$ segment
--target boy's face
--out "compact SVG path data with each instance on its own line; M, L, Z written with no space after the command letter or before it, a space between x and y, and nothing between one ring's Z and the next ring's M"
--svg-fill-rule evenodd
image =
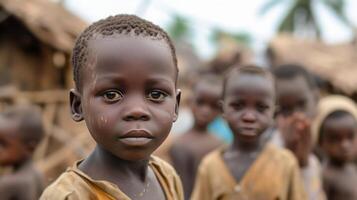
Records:
M82 72L82 93L71 91L71 99L73 118L77 121L84 119L91 134L100 147L120 158L126 160L139 160L148 158L153 151L162 143L169 133L172 124L176 119L180 93L176 88L175 83L176 72L169 45L163 40L156 40L140 37L119 36L92 40L88 49L94 50L89 53L89 59L88 64Z
M278 114L286 117L291 115L295 112L300 112L311 118L314 116L315 112L316 103L316 98L313 91L309 86L306 80L302 76L298 76L290 80L282 79L276 79L276 92L277 104L279 107Z
M18 136L17 130L17 124L14 122L10 122L9 120L3 119L0 118L0 165L4 166L8 166L15 165L23 161L27 158L28 154L28 152L25 146L21 140Z
M237 140L246 141L256 141L263 132L271 125L274 108L274 93L273 84L271 80L260 75L241 74L236 76L231 75L226 84L224 101L223 102L223 116L226 120L234 133Z
M216 86L211 84L211 85L205 82L201 82L196 85L194 92L194 96L191 103L191 107L196 125L200 127L207 127L210 122L211 122L219 115L220 111L219 101L221 96L221 86Z
M336 161L345 162L353 159L354 145L356 138L357 125L355 119L350 115L345 115L338 118L327 119L323 124L322 131L322 139L321 143L322 147L328 156L332 159Z

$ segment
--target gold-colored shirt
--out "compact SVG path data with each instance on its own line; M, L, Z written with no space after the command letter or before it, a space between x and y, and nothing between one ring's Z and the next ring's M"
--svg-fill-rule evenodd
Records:
M41 200L112 200L130 200L130 198L118 188L115 184L105 181L94 180L81 171L77 167L80 162L77 162L72 168L68 168L61 176L44 191L40 199ZM167 200L183 200L183 192L180 179L172 167L164 161L156 157L152 156L149 162L149 165L154 172L162 187Z
M200 165L193 193L191 197L192 200L277 200L305 200L306 196L301 178L299 172L299 168L296 160L292 154L286 150L280 149L268 143L262 152L247 171L240 182L238 183L233 176L222 158L222 154L224 150L220 149L213 152L206 156Z

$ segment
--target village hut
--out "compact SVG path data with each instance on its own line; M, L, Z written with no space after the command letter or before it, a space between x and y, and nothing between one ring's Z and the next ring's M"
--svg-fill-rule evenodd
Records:
M0 110L8 104L27 103L35 104L41 107L43 111L45 129L47 134L35 154L35 158L37 165L45 174L49 182L53 179L76 159L84 156L91 142L87 133L82 133L86 130L83 123L79 126L72 121L69 114L68 95L68 88L73 86L70 56L76 38L87 25L84 21L67 10L60 4L47 0L0 0Z
M342 94L352 97L356 102L357 98L357 47L354 42L337 44L326 44L320 41L315 40L299 39L287 34L283 34L276 37L271 41L268 47L267 54L272 66L275 67L282 64L291 63L301 64L308 70L319 77L326 83L325 92L332 93Z

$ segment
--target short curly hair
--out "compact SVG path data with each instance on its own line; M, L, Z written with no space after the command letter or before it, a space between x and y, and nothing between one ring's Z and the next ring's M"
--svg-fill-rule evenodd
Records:
M249 65L245 65L239 66L241 65L236 65L232 66L230 70L225 74L223 81L223 87L222 98L224 99L226 92L228 80L234 76L234 78L238 78L235 76L243 74L246 75L255 75L267 78L274 86L275 80L271 72L268 70L260 66L251 64L247 64ZM275 93L275 88L274 91Z
M81 71L82 67L86 64L87 60L88 52L88 44L90 40L99 35L104 37L109 36L116 34L123 35L129 35L142 36L154 39L163 39L169 45L173 59L175 67L176 73L176 80L178 75L177 59L174 45L167 33L163 29L156 25L146 20L134 15L121 14L113 16L110 16L104 19L98 21L94 23L85 29L79 36L76 41L74 46L72 55L73 75L74 80L76 89L81 90Z

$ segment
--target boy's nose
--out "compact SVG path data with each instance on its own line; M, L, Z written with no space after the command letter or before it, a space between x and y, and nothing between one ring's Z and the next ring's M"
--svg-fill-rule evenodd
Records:
M124 115L124 120L127 121L137 121L135 120L148 121L150 119L149 114L143 109L139 107L134 107L136 108L133 108Z
M132 100L128 102L126 111L124 111L123 119L126 121L137 121L135 120L147 121L150 119L150 115L148 111L144 102L142 101L134 100Z
M343 140L341 143L341 147L342 147L344 151L348 151L352 149L350 148L353 148L353 143L347 139Z
M246 122L254 122L256 121L256 117L254 112L250 110L245 111L242 115L242 120Z

